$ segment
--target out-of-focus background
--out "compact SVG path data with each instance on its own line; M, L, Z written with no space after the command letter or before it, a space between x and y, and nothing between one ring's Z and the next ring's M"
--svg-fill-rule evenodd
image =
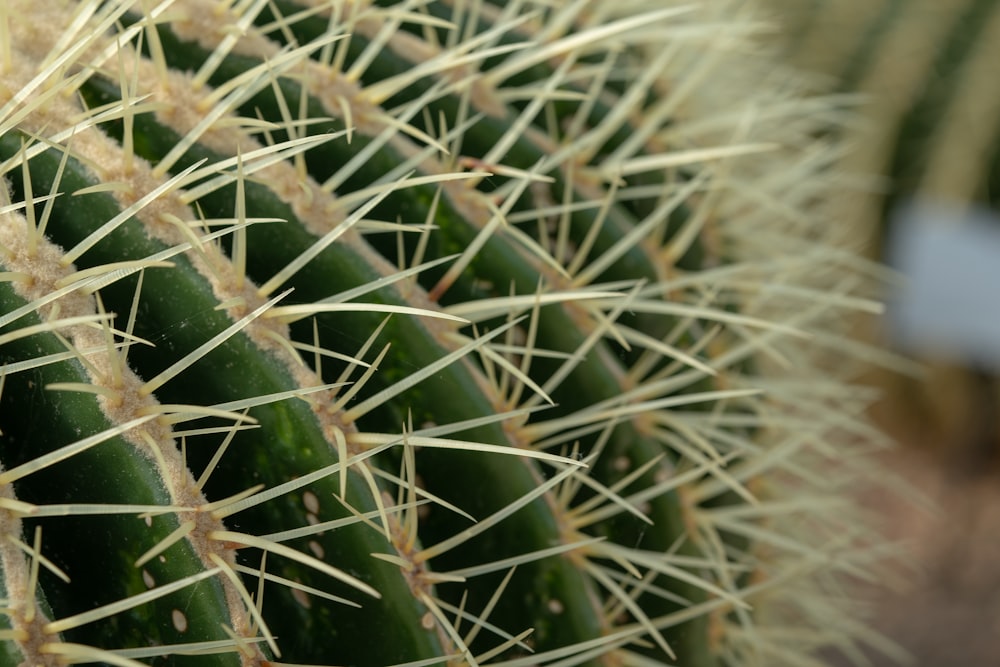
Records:
M1000 0L763 0L772 17L780 23L781 48L787 61L814 75L817 89L860 97L861 119L843 132L852 149L840 165L851 173L872 175L868 185L840 201L840 219L850 226L869 256L884 259L897 252L889 246L924 243L925 259L913 279L951 304L964 300L972 306L907 325L907 356L924 364L922 376L880 371L873 380L886 392L875 417L902 445L887 456L891 466L938 508L935 512L885 489L873 489L862 499L885 514L892 536L907 541L917 575L900 577L913 583L890 593L870 592L877 628L908 651L917 667L992 667L1000 665L1000 336L993 335L992 320L1000 320L1000 243L989 239L1000 223ZM906 308L923 308L922 315L938 312L930 296L922 292L900 298ZM930 219L951 241L920 236L916 218ZM972 271L963 252L933 254L953 242L985 260ZM900 663L874 652L870 664L880 666ZM899 214L907 202L918 202L917 214ZM885 327L870 333L876 341L891 338ZM918 335L936 324L936 337ZM977 345L969 345L969 329L975 329ZM978 224L985 237L967 234Z

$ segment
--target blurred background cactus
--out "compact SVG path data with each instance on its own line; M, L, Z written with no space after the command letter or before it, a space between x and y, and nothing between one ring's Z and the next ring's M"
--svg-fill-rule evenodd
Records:
M888 228L902 204L914 199L955 211L940 220L943 225L956 223L970 207L996 212L998 208L997 183L1000 148L1000 86L995 65L1000 54L1000 12L996 2L967 0L887 0L865 3L843 0L792 1L767 0L784 29L784 58L817 76L820 88L858 96L863 120L847 133L851 148L842 164L846 171L873 176L869 191L843 201L841 219L855 221L859 242L867 245L871 256L887 257ZM900 431L904 441L923 443L948 443L943 458L967 470L993 469L1000 451L1000 420L994 361L954 346L907 350L920 356L927 370L916 380L905 381L900 375L885 376L882 383L890 389L883 420ZM943 260L939 269L945 277L953 270ZM991 307L984 302L983 316Z
M918 295L937 284L937 310L925 310L925 318L950 334L916 346L893 330L891 340L923 366L917 374L882 373L877 381L887 395L875 417L904 444L897 456L885 459L939 503L940 513L927 515L871 495L867 501L883 507L895 526L894 534L913 543L912 553L927 574L918 585L900 594L876 599L880 627L912 652L915 665L934 667L945 664L994 665L1000 661L995 629L984 637L980 624L1000 602L998 487L1000 428L997 379L1000 334L994 304L1000 253L997 188L1000 147L1000 83L996 65L1000 51L1000 4L992 0L813 0L766 0L781 36L783 58L812 73L815 88L854 97L860 121L836 132L850 147L840 164L846 172L870 175L866 191L841 200L839 218L854 224L856 244L870 256L898 259L900 246L924 246L923 274L904 262L906 294ZM887 340L887 332L879 329L872 339Z
M870 455L887 442L867 421L874 394L856 383L873 362L889 359L850 338L854 315L878 313L874 268L855 254L832 204L848 180L833 168L842 150L820 135L846 116L833 99L806 96L798 77L772 57L758 5L746 1L634 2L83 2L0 0L0 245L2 565L4 663L453 665L813 665L826 651L856 657L863 646L899 654L865 625L864 606L843 593L844 578L871 578L893 553L853 493L870 478L886 479Z

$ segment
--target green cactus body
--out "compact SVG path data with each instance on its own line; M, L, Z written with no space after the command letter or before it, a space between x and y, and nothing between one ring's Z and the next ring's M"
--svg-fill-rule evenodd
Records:
M179 664L504 665L807 665L823 647L872 640L836 587L839 575L864 575L885 553L845 494L864 475L852 464L875 435L861 416L868 398L850 385L855 349L842 333L845 314L873 310L862 264L841 247L822 205L837 177L826 169L837 152L812 141L818 123L792 77L755 52L757 25L744 3L551 3L413 2L391 3L14 2L0 2L0 232L1 482L4 664Z

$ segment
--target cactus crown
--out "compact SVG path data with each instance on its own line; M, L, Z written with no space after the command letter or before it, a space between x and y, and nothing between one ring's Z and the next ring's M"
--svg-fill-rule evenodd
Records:
M862 415L870 396L850 384L862 350L843 337L850 315L877 309L866 296L868 276L822 208L838 177L826 170L837 150L812 139L838 113L828 102L803 98L794 79L760 54L759 25L744 2L488 2L459 0L382 2L0 0L0 354L2 361L0 508L4 663L215 664L501 665L808 664L824 645L850 649L867 634L838 588L840 574L864 574L882 553L862 513L846 500L875 436Z

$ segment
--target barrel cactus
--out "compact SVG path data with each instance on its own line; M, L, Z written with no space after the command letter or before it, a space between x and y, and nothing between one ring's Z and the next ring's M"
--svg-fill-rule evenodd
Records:
M859 241L870 245L872 255L891 256L888 227L897 221L904 234L907 223L898 213L914 200L930 208L953 208L952 216L939 216L944 225L959 221L965 209L976 208L996 213L1000 207L997 184L1000 179L1000 83L993 68L1000 51L1000 3L993 0L881 0L863 5L851 0L825 0L809 3L786 0L765 0L770 10L784 27L784 55L804 69L821 75L827 88L857 96L863 121L845 134L856 149L846 155L842 168L876 177L867 193L842 200L840 218L856 222ZM996 462L999 425L996 419L997 383L986 370L994 366L990 359L971 353L961 359L957 343L912 351L926 355L917 383L895 373L883 378L890 396L887 418L912 440L944 443L943 458L960 468L981 470Z
M998 118L1000 114L1000 86L993 75L1000 21L997 1L988 0L956 0L948 2L925 0L881 0L861 6L849 0L823 0L807 4L788 0L764 0L785 27L785 56L807 70L823 75L829 88L860 95L864 123L852 134L858 148L850 153L850 169L882 176L884 181L867 196L849 201L849 213L874 229L905 199L916 197L959 203L974 202L996 209Z
M872 396L852 383L870 355L845 335L853 314L878 310L868 293L872 271L850 252L825 207L843 181L828 168L839 149L814 137L842 113L826 100L803 97L795 77L768 59L753 6L745 2L379 2L2 0L0 4L0 294L3 664L38 664L632 665L810 665L831 647L851 654L872 637L842 584L845 576L868 576L889 552L850 493L875 467L867 454L882 442L863 416Z

